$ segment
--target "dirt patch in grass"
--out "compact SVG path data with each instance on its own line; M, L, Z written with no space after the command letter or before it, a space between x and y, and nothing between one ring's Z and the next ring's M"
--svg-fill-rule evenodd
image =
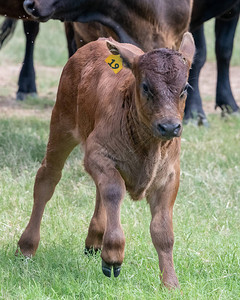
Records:
M201 72L200 77L200 91L203 101L203 107L206 114L215 113L219 113L220 109L219 107L217 111L215 109L215 100L216 88L217 74L216 65L215 63L211 63L207 62L204 66ZM233 94L239 106L240 106L240 66L234 66L230 68L230 80Z
M58 83L62 69L63 68L58 67L54 67L36 66L38 93L39 98L35 101L32 99L26 103L25 101L16 101L16 94L18 87L18 78L20 70L20 66L6 64L0 67L0 117L20 116L22 117L35 116L39 118L44 118L49 119L51 115L52 108L49 104L53 101L53 106L56 96ZM43 105L39 105L42 99ZM35 106L34 101L36 104Z
M39 108L34 109L22 107L22 103L15 100L15 97L10 97L0 96L0 118L3 117L13 117L11 116L18 117L30 117L30 116L39 118L44 119L50 119L52 108L50 107L43 109L37 109Z

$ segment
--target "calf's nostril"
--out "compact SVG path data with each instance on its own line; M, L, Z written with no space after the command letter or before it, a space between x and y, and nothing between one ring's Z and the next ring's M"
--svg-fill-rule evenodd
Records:
M175 124L175 128L173 132L174 132L175 135L177 135L181 129L181 124Z
M167 125L165 124L158 124L158 130L163 134L161 135L165 135L165 134L167 131Z
M173 137L178 136L180 131L181 131L181 123L174 123L176 124L168 123L158 123L157 126L158 130L162 136L169 137Z

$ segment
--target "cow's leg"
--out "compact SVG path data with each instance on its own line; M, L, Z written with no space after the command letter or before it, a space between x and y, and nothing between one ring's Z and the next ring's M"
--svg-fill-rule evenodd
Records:
M61 177L61 172L65 162L70 153L77 144L70 133L62 128L60 124L52 122L51 124L50 135L46 154L41 166L38 171L36 176L34 188L34 202L31 217L29 222L18 243L18 245L22 254L29 257L34 255L38 247L40 236L40 225L45 206L52 196L54 192L55 188Z
M95 210L89 226L88 233L85 243L85 252L86 254L98 251L100 249L102 249L102 245L103 237L105 231L106 225L106 211L102 200L101 199L99 191L97 186L96 191L96 199Z
M76 43L74 38L75 34L73 24L72 22L64 22L65 33L67 41L68 50L68 54L69 58L77 51L77 48Z
M230 62L232 54L234 37L239 17L239 14L233 18L229 19L225 19L224 17L216 19L215 25L215 29L216 41L215 47L217 62L217 67L218 73L217 77L216 100L216 107L220 107L224 113L225 111L229 113L235 112L239 110L239 108L233 96L230 84L229 74L229 70Z
M109 277L111 276L111 269L113 266L114 276L116 277L120 274L120 270L124 255L125 239L120 220L120 206L126 191L125 184L120 174L111 160L104 155L100 154L104 151L96 148L93 150L87 150L84 161L85 167L94 180L99 193L98 200L101 199L100 205L104 205L104 209L100 211L106 211L106 226L103 237L103 244L101 256L102 258L102 269L104 274ZM88 144L87 149L91 147L92 143Z
M161 272L160 277L164 285L169 288L174 288L179 286L178 280L174 269L173 256L173 249L174 239L172 219L173 207L176 198L179 185L179 167L177 167L174 175L169 176L166 186L162 187L155 191L150 193L147 199L150 205L151 212L152 216L152 220L150 225L150 229L152 240L158 254L160 271Z
M202 100L200 95L199 86L199 78L200 72L206 60L206 45L204 33L204 27L203 25L192 33L195 41L196 47L196 52L193 64L192 63L192 68L190 71L189 80L189 84L193 87L188 89L188 94L186 102L184 120L185 123L187 123L191 120L197 120L198 125L207 125L208 123L202 105Z
M32 96L36 96L37 91L36 86L35 77L35 73L33 61L34 43L39 31L39 23L34 21L23 21L24 31L26 38L26 44L24 62L23 60L22 68L20 72L18 84L19 86L17 93L17 97L16 95L17 100L24 100L28 95Z
M17 24L17 20L9 18L5 18L3 23L0 26L0 50L4 45L12 36L15 30Z

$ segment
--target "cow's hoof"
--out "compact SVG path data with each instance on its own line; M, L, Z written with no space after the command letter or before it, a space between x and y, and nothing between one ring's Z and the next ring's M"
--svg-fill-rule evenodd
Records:
M20 258L21 259L26 262L34 257L33 256L33 255L28 252L24 253L21 251L20 247L18 247L15 252L15 256Z
M107 264L103 259L102 262L102 270L104 275L110 278L111 277L111 273L112 265Z
M192 125L198 127L202 126L208 128L210 126L208 120L205 118L200 118L200 117L197 119L184 119L183 122L184 125Z
M222 105L216 104L215 109L216 111L219 107L221 110L221 114L222 118L225 118L229 116L229 115L234 116L238 116L240 115L240 111L239 107L234 107L233 109L230 105L226 104L220 104Z
M228 118L228 116L232 116L236 117L234 116L239 117L240 115L240 109L239 109L235 111L231 110L228 108L227 107L223 107L221 112L221 117L224 118Z
M27 98L29 97L32 98L37 98L37 93L33 92L33 93L17 92L16 96L16 100L19 101L23 101Z
M207 128L208 126L209 128L209 123L207 119L208 118L199 118L198 121L198 126L203 126Z
M119 276L120 275L121 267L120 265L114 265L113 268L114 276L115 278Z
M23 254L22 254L20 249L18 247L17 250L15 252L15 256L18 257L23 257Z
M191 113L191 117L187 118L184 118L183 123L183 124L187 125L186 124L196 125L194 126L200 126L209 127L209 123L204 113L194 111L194 112Z
M96 249L92 247L85 247L84 252L85 255L90 256L96 255L100 250L101 252L101 248L96 248Z
M113 273L115 278L119 276L120 274L121 269L121 265L116 265L118 264L111 265L107 263L103 260L102 261L102 270L104 275L110 278L111 276L111 270L113 266Z
M91 256L95 254L95 250L91 247L92 248L86 247L85 246L84 253L84 254L88 256L91 255Z

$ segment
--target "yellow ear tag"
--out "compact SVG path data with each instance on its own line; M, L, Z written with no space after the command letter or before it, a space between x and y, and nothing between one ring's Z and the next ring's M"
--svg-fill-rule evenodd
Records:
M120 55L111 55L105 59L105 61L111 68L114 72L116 74L123 68L121 56L120 58Z

